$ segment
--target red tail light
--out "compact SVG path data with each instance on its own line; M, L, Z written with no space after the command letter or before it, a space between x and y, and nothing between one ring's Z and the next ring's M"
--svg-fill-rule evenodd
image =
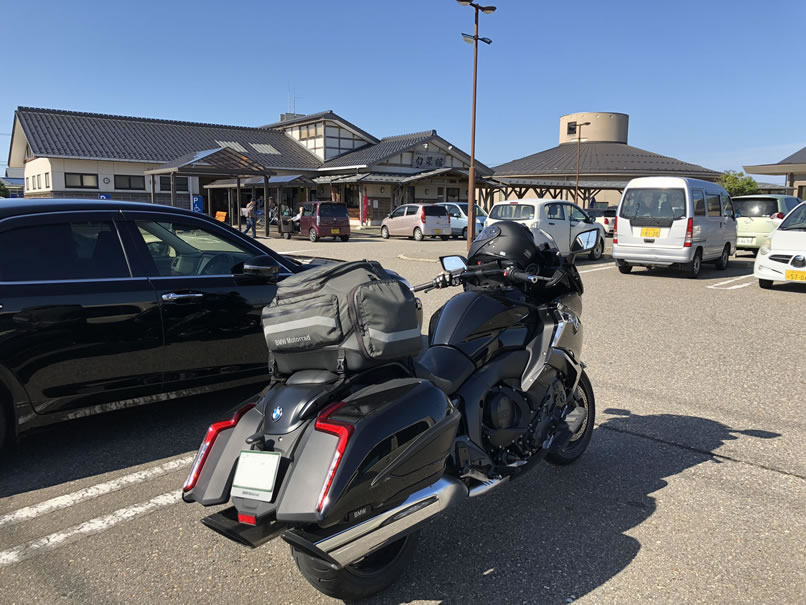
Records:
M234 427L244 415L256 405L255 403L250 403L241 408L235 413L231 419L215 423L210 426L199 449L193 462L188 476L183 487L183 491L189 491L195 487L202 469L206 461L213 444L218 435L223 431Z
M618 244L618 217L615 217L614 220L613 244Z
M691 247L693 240L693 218L689 218L687 222L686 234L685 235L684 247Z
M256 524L256 516L238 513L237 517L239 522L245 524L255 526Z
M605 225L609 225L609 219L605 217L604 219L604 223Z
M785 215L783 213L779 212L778 213L774 213L769 217L772 219L783 219Z
M426 215L425 208L423 207L421 207L421 220L425 225L426 219Z
M353 432L354 428L351 424L344 422L330 419L330 416L346 404L343 402L337 402L324 409L315 422L315 430L336 435L338 438L337 446L321 492L319 496L317 507L317 512L321 512L328 502L328 494L334 477L340 463L349 439Z

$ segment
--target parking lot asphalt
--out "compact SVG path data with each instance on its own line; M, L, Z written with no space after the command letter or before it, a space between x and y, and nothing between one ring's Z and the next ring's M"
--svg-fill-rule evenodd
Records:
M579 262L586 289L584 297L585 361L595 389L598 421L589 450L577 464L563 469L543 465L512 484L462 504L425 529L416 559L401 580L373 603L475 603L660 602L803 603L806 599L806 424L803 413L806 325L806 285L790 285L762 291L752 277L752 256L739 256L725 272L706 265L699 279L689 280L671 271L634 270L629 276L620 274L607 254L600 262ZM214 511L178 501L178 492L205 429L248 392L237 392L191 400L175 401L60 425L27 437L0 471L0 602L84 602L183 603L192 601L319 603L330 602L300 577L284 543L276 540L254 551L241 547L204 528L198 520ZM357 235L349 243L270 239L269 245L279 252L347 259L372 258L417 284L439 272L438 255L464 253L464 242L389 240ZM456 291L445 290L422 295L426 319Z

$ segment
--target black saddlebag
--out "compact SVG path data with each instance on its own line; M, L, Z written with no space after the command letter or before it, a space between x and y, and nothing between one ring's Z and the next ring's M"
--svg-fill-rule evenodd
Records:
M331 264L313 268L288 278L279 283L276 297L263 309L262 322L273 371L286 375L298 370L315 369L337 372L362 370L389 361L416 355L422 347L416 298L408 287L385 271L381 265L373 261L356 261Z

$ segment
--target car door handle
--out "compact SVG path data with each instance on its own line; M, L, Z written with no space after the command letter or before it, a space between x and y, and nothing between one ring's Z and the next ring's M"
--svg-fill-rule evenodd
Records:
M170 292L162 295L162 300L166 302L171 302L183 300L198 299L205 297L203 293L184 293Z
M554 226L555 224L554 222L550 222L547 224Z

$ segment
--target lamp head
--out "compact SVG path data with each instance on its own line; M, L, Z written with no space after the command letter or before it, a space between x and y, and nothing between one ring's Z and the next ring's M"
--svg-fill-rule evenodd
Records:
M472 1L470 0L457 0L458 3L463 6L470 6L472 3Z
M490 38L484 37L482 38L479 39L479 40L489 45L493 42L492 41Z
M462 33L462 37L465 42L469 44L473 44L475 39L473 35Z
M486 14L491 14L495 12L497 7L493 6L482 6L480 7L479 7L482 12Z

